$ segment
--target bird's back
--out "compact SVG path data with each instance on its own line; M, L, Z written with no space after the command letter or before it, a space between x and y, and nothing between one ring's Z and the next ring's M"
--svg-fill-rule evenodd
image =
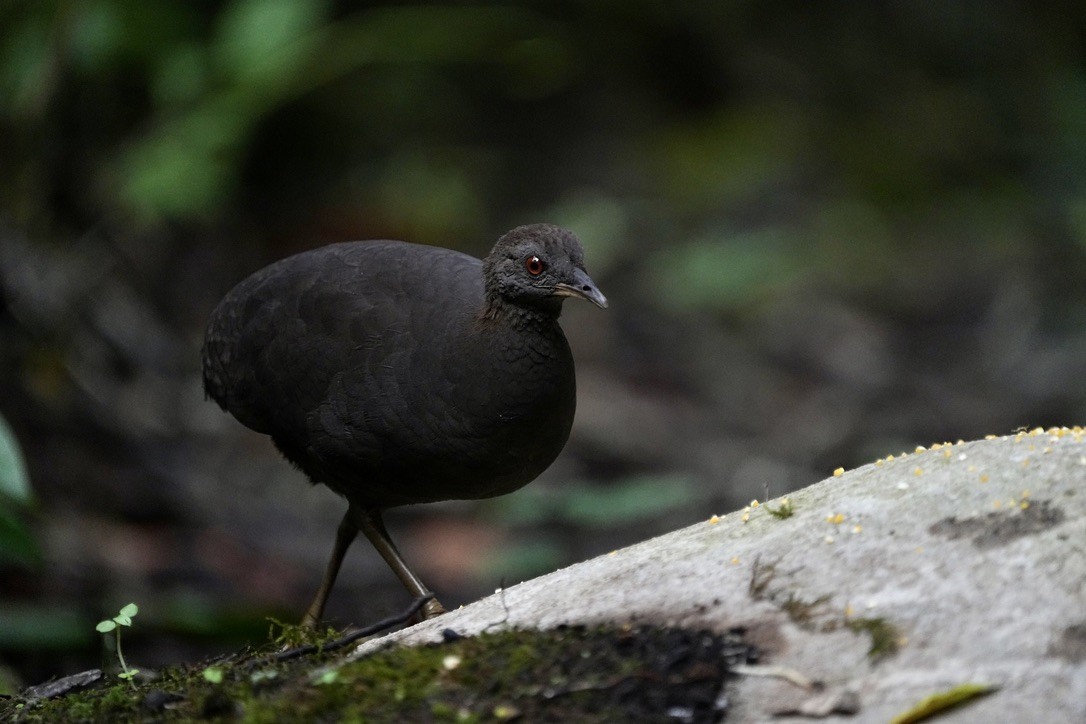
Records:
M284 259L245 279L224 298L210 319L202 356L206 393L248 427L271 436L282 453L312 478L363 504L378 507L453 498L477 498L503 493L529 482L553 460L567 439L575 404L572 359L557 323L543 330L506 328L481 318L484 293L481 260L453 251L398 242L355 242L328 246Z

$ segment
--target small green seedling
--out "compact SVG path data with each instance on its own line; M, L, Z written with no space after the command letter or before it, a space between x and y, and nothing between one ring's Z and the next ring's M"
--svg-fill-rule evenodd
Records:
M776 518L781 519L785 519L791 517L795 511L794 505L789 498L786 497L781 499L779 506L775 508L771 507L768 503L764 506L769 513Z
M119 613L111 619L104 620L98 623L96 627L97 631L104 634L114 631L116 636L116 651L122 670L117 677L127 680L134 687L133 677L138 673L139 669L130 669L127 665L123 656L121 647L120 626L130 627L134 616L138 613L138 606L134 603L130 603L120 609Z
M202 675L205 680L213 684L218 684L222 683L224 677L224 673L222 669L217 667L208 667L203 670Z

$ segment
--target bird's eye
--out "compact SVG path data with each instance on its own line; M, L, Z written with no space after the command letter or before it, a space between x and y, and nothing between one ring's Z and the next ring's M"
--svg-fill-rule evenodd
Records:
M545 270L546 266L544 262L536 255L530 255L525 260L525 267L529 274L533 276L538 276Z

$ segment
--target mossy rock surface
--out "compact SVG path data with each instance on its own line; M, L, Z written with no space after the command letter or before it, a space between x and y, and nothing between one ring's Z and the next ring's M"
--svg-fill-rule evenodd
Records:
M2 706L5 720L33 722L216 720L256 722L297 721L554 721L644 721L717 722L727 713L729 666L748 663L756 657L739 631L722 634L677 629L561 627L550 631L503 631L462 639L450 634L447 642L416 647L392 647L352 661L339 654L316 653L288 661L277 661L272 650L244 653L211 665L223 675L217 684L204 675L207 666L174 667L160 672L154 680L131 685L115 679L102 679L92 688L35 702L13 700Z

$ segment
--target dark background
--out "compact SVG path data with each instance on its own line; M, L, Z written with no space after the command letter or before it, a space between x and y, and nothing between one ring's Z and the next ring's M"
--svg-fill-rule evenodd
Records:
M612 302L608 311L568 302L563 321L578 363L579 413L567 451L537 483L500 500L406 508L387 516L403 551L448 606L467 603L490 590L822 479L832 471L933 442L1085 421L1086 408L1086 18L1079 2L550 2L419 5L300 0L23 2L0 5L0 410L24 453L33 499L0 488L0 689L100 664L98 621L132 600L142 609L125 641L129 662L144 667L201 657L265 639L269 615L295 622L315 590L343 505L332 493L310 487L272 448L201 397L198 360L204 321L233 283L275 258L332 241L382 237L445 245L483 256L502 231L525 222L566 224L584 239L589 270ZM335 623L368 622L402 608L408 597L368 544L353 548L328 609Z

